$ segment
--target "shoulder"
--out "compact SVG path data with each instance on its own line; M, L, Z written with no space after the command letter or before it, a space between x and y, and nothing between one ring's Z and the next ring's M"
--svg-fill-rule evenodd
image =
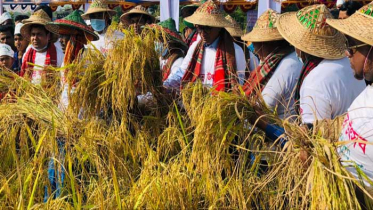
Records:
M298 59L295 52L293 52L283 58L279 64L278 66L278 70L283 70L289 72L301 72L302 67L303 65Z
M240 54L244 55L244 51L243 51L242 47L235 43L234 42L234 46L235 52L236 54Z

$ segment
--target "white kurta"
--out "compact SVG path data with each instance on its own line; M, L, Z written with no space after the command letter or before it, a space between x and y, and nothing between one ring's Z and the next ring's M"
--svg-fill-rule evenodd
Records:
M360 81L354 78L353 71L350 66L349 58L344 58L339 60L323 60L318 66L314 68L304 80L300 90L300 108L303 123L312 123L316 120L329 119L333 119L338 116L344 114L359 94L364 90L366 85L364 81Z
M274 73L266 85L262 92L263 98L269 108L273 110L276 109L279 116L282 119L289 117L296 114L294 104L294 90L296 87L302 68L303 64L297 59L295 51L283 58L277 67Z
M121 32L116 30L109 38L107 35L107 33L103 33L101 34L95 33L99 36L99 40L95 41L92 41L91 44L95 46L100 52L104 54L107 53L108 50L112 48L115 43L115 41L122 39L124 36L125 35ZM91 45L87 45L92 49L93 48Z
M37 52L35 56L35 60L34 64L38 65L36 66L34 66L32 78L31 82L34 84L40 84L41 82L42 76L42 72L40 71L44 69L40 67L37 66L41 66L44 67L46 58L47 51L41 53ZM64 58L64 54L62 50L57 43L54 43L56 47L57 57L57 67L61 67ZM23 62L25 62L25 56L27 53L31 48L31 46L28 46L23 56Z
M358 140L373 143L373 86L368 86L355 100L350 107L344 121L343 126L342 132L340 136L340 141L356 141ZM342 162L353 175L357 178L360 178L354 166L358 167L361 170L365 173L370 180L373 180L373 145L366 144L362 143L350 143L342 146L338 149ZM364 183L369 186L368 182Z
M202 60L201 73L199 76L203 84L211 88L213 84L213 78L215 74L215 62L218 43L220 39L216 39L211 45L205 47L203 58ZM176 70L172 71L170 75L166 81L164 81L164 86L167 88L180 88L181 81L191 60L194 52L199 42L194 42L190 47L185 58L184 59L180 67ZM246 65L246 61L244 53L241 47L234 43L235 55L238 76L241 84L244 82Z

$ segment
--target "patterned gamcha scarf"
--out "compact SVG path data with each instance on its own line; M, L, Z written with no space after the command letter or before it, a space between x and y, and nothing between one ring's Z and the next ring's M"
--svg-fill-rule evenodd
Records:
M233 39L226 30L222 30L219 41L216 54L215 63L215 74L213 80L213 87L218 91L227 91L231 89L232 85L238 84L236 61L235 56L234 43ZM184 84L188 82L195 82L199 77L201 72L202 62L203 55L205 47L201 39L198 44L192 56L192 58L187 68L184 76L182 79L182 83Z
M305 64L303 65L299 79L296 87L295 94L296 110L299 115L300 113L300 90L304 80L312 70L320 64L323 59L324 58L320 58L312 56L311 56Z
M26 52L21 69L20 74L21 77L27 76L28 78L32 78L34 65L29 65L29 63L35 63L35 59L37 52L37 51L32 48L31 48ZM56 67L57 65L57 53L55 45L53 43L49 43L48 49L47 50L46 57L45 61L44 66L51 66ZM26 73L27 71L27 75L25 75Z
M263 90L263 89L275 71L282 59L292 52L293 52L293 48L289 47L285 47L285 48L278 49L273 52L266 57L262 64L257 67L250 75L249 79L246 82L243 88L244 91L247 96L251 95L256 90Z
M163 77L162 81L165 81L169 76L170 75L172 66L175 61L180 58L185 56L183 52L179 51L176 51L178 52L171 54L173 55L170 55L167 61L162 70Z

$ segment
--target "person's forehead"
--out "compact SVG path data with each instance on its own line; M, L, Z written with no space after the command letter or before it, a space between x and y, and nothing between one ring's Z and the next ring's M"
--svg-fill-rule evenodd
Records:
M6 55L2 55L1 54L0 59L7 59L12 58L10 56Z
M41 32L46 32L46 28L45 30L44 26L33 26L35 27L31 27L31 31L32 33Z

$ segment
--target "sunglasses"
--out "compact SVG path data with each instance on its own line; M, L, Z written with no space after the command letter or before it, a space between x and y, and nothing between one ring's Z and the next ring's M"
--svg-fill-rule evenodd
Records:
M353 56L356 52L358 48L363 47L369 45L367 44L362 44L351 46L349 46L348 42L346 43L347 47L346 51L348 54L348 56Z
M211 32L211 31L213 27L205 26L196 25L197 30L198 32L202 32L203 31L207 33Z

